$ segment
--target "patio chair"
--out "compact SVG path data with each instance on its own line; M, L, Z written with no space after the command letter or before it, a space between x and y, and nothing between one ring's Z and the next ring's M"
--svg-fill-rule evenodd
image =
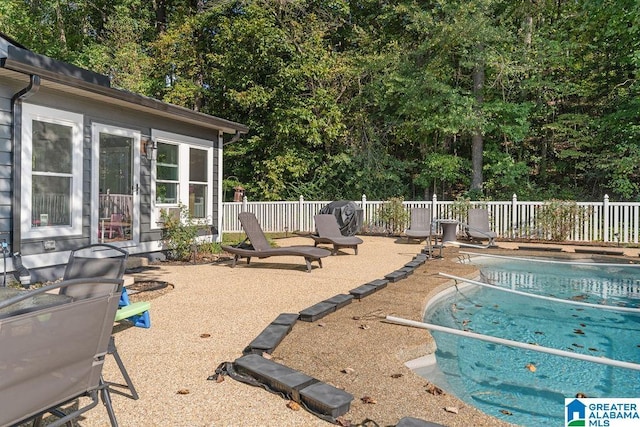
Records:
M356 256L358 253L358 245L363 243L362 239L355 236L344 236L341 231L336 217L332 214L319 214L314 216L314 220L316 228L317 234L309 236L314 240L314 246L321 244L333 244L333 249L332 254L335 255L340 248L353 248Z
M107 244L99 243L85 246L71 252L62 280L85 278L106 278L122 280L125 272L128 252L118 247ZM109 342L108 351L114 358L127 385L110 382L106 382L107 386L123 388L128 388L131 393L131 397L135 400L139 398L138 394L119 354L115 342L115 338L111 336ZM75 298L88 298L97 290L95 286L62 288L60 293ZM122 290L118 306L123 305L123 297L127 292ZM121 394L117 389L113 391Z
M120 295L123 280L99 278L66 280L29 291L23 291L0 302L0 360L0 425L19 425L32 419L38 425L46 413L59 417L49 426L59 426L70 422L96 406L101 398L106 408L112 426L118 426L112 406L108 388L102 378L102 371ZM89 298L72 298L74 288L84 289L92 285L99 291L93 292ZM49 293L61 289L66 289L66 293L56 294ZM87 395L91 401L79 400Z
M440 256L442 256L442 244L438 245L438 238L441 236L434 231L434 225L431 219L431 213L430 208L412 208L410 222L410 227L405 230L405 235L409 243L411 240L426 241L429 255L431 255L433 247L438 246L440 250Z
M115 213L110 215L110 220L105 224L103 233L100 237L104 238L113 239L116 237L124 237L124 226L123 228L124 215L121 213Z
M235 267L238 260L242 258L247 258L247 265L253 256L260 259L275 256L300 256L304 257L308 273L312 270L311 261L318 261L320 268L322 268L322 258L326 257L331 255L331 251L313 246L302 245L300 246L276 247L271 247L258 222L254 214L249 212L241 212L238 217L247 237L245 241L236 246L225 245L221 246L224 250L234 255L232 267ZM251 243L247 244L247 240Z
M488 210L480 208L474 208L469 210L468 215L468 223L466 226L466 234L470 240L488 240L488 246L495 246L495 240L497 237L497 233L492 230L489 223Z

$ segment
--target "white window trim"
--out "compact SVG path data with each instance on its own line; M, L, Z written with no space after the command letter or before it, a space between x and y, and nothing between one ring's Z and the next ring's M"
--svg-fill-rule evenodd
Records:
M100 133L103 133L131 138L133 141L133 174L132 185L139 190L133 191L132 204L132 233L131 240L119 242L110 242L108 243L117 246L127 246L133 243L138 244L140 240L140 210L139 206L140 200L139 192L140 158L139 151L135 147L140 147L141 139L141 131L116 126L97 123L92 123L92 167L91 190L91 239L92 243L98 243L99 211L99 157Z
M22 167L21 176L21 231L23 238L30 239L63 236L73 236L82 234L82 179L83 175L82 170L83 139L82 132L84 119L83 115L66 111L24 103L23 107L22 120L22 144L21 163ZM31 221L32 201L32 132L32 120L47 122L72 127L72 163L70 219L72 224L68 226L61 225L42 227L32 227Z
M207 151L207 183L208 193L206 203L206 210L207 214L205 218L195 221L201 221L212 226L213 200L212 194L213 188L213 141L202 139L179 134L163 131L153 129L151 133L152 138L156 143L162 143L178 145L178 167L179 171L178 198L178 203L162 204L156 203L156 185L157 181L156 160L152 161L151 172L151 206L150 229L155 230L162 228L160 210L170 208L176 208L180 205L188 206L189 194L189 159L190 155L189 150L191 148L201 149Z

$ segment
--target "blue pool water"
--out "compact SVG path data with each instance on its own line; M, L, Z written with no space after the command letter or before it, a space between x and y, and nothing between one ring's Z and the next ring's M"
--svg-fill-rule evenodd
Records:
M437 369L418 372L447 391L491 415L522 426L562 425L564 421L564 398L582 393L590 397L640 397L640 371L609 366L495 344L433 331L438 349L436 353ZM640 315L558 303L475 286L465 287L444 297L431 306L425 316L425 322L567 351L629 362L640 363ZM482 257L472 261L480 267L481 281L530 293L590 303L640 308L640 269L632 267L539 263Z

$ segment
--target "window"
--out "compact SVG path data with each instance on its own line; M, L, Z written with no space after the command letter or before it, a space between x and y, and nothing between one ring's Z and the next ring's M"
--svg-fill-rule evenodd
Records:
M178 145L159 142L157 146L157 173L156 196L156 203L176 204L178 200L179 172L178 151Z
M22 147L22 182L21 231L27 239L47 236L81 234L82 228L81 220L82 216L82 172L81 168L82 140L81 132L83 120L82 115L27 104L23 105Z
M207 191L207 174L208 170L207 163L207 151L200 149L190 148L189 191L189 213L194 218L205 218L207 215L206 209Z
M159 209L174 210L182 205L188 208L189 214L192 218L205 220L211 216L212 206L211 189L213 184L212 177L213 150L211 142L181 135L158 131L154 131L153 136L157 145L157 153L155 167L152 173L152 188L153 198L155 202L154 219L157 223L160 219Z

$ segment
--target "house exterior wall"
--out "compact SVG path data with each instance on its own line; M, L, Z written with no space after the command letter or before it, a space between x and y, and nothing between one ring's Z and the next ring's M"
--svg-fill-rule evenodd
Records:
M218 234L219 201L218 197L220 159L218 155L219 131L169 119L122 106L113 105L47 87L41 87L38 92L27 99L25 103L76 113L83 115L82 174L82 234L78 235L47 238L48 243L55 242L55 249L46 249L43 239L22 239L20 249L25 267L32 269L44 269L40 273L32 274L35 278L50 279L52 267L65 263L70 251L95 241L92 228L92 156L98 141L92 141L92 125L95 123L138 131L142 135L151 135L156 130L209 141L208 145L214 153L209 172L212 177L212 187L208 196L213 199L210 223L214 228L213 233ZM12 181L13 157L11 99L14 94L25 87L25 83L0 76L0 234L0 242L6 237L8 242L12 224ZM151 222L152 213L151 186L153 162L141 155L139 180L140 218L140 243L124 246L131 254L146 253L160 249L161 230ZM12 270L11 262L6 270ZM9 252L15 251L10 247Z

